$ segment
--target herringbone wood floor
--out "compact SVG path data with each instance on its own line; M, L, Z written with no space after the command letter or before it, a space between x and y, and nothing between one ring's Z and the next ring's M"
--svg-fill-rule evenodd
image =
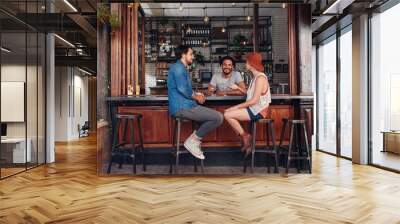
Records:
M366 166L352 165L349 161L340 159L321 153L314 153L314 171L312 175L304 174L294 174L287 177L270 174L260 176L202 177L197 176L187 177L98 177L96 173L96 146L94 138L87 138L81 141L57 145L57 163L35 169L0 182L0 223L172 223L349 223L400 223L400 175Z

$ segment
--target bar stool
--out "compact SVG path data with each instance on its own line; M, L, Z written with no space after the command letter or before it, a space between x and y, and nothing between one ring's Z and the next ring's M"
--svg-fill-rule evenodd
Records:
M287 156L286 173L288 173L291 161L297 161L297 171L300 172L300 165L299 161L307 160L309 167L309 174L312 170L311 158L310 153L311 155L310 148L308 142L308 137L306 127L306 120L292 120L286 119L282 119L283 125L279 146L280 148L284 149L284 147L282 146L286 128L288 123L290 127L290 132L289 145L287 151ZM304 140L305 150L301 143L301 136Z
M119 168L122 168L123 161L126 157L130 157L132 159L133 173L136 174L136 153L137 149L140 149L143 162L143 170L146 171L146 167L144 151L143 143L142 126L141 124L142 116L141 114L116 114L116 120L117 120L113 135L113 144L111 152L111 156L108 168L106 173L111 173L111 167L115 157L119 158ZM120 126L122 121L124 121L123 131L122 142L119 142L119 134L118 136ZM139 140L136 144L135 139L135 135L134 122L137 121L137 125L139 137ZM130 131L130 136L128 136L128 124ZM129 137L129 141L127 143L126 140Z
M250 124L250 130L252 138L251 162L251 173L253 173L254 167L255 157L255 153L263 153L270 154L274 155L275 163L275 167L274 172L277 173L278 171L278 150L276 146L275 136L275 132L273 127L274 121L273 119L261 119L257 121L251 121ZM256 151L256 140L257 126L257 122L261 123L266 126L266 144L264 149L257 149ZM244 172L246 172L247 166L246 161L244 161ZM267 159L268 169L268 173L270 173L270 167ZM270 137L272 141L272 148L270 145Z
M174 129L173 132L173 136L172 153L170 163L170 173L172 173L173 156L175 156L175 173L178 173L179 161L180 154L185 154L190 153L186 150L181 150L182 145L181 145L180 141L181 135L181 129L182 123L192 123L192 121L190 120L178 117L174 117L175 121ZM197 172L197 158L194 157L194 171ZM204 165L203 160L200 160L201 168L201 173L205 172L204 171Z

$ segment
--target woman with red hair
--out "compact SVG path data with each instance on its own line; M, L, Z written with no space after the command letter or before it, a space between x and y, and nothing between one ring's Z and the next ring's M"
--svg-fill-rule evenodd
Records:
M262 63L262 57L260 53L253 52L246 55L246 68L251 72L253 77L247 91L247 97L245 102L227 109L224 114L226 121L230 124L233 129L241 138L243 146L240 150L248 156L251 151L251 135L242 128L240 121L258 121L259 119L266 118L269 105L271 101L271 97L270 88L267 76L264 73L264 67ZM244 90L234 84L230 89L238 89L244 92Z

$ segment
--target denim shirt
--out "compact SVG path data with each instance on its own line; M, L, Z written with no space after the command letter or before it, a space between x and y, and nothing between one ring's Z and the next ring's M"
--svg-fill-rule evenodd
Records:
M193 108L198 105L192 98L193 91L190 77L183 63L179 59L176 63L171 65L168 72L168 77L167 84L168 90L169 110L169 114L173 116L181 109L189 109Z

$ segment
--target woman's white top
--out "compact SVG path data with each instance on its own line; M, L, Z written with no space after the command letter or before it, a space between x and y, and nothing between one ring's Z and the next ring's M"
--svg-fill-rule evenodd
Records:
M271 99L270 88L268 88L265 93L262 93L257 103L249 107L251 111L254 115L256 115L268 107L271 102ZM255 76L251 81L247 92L247 96L246 100L248 101L249 100L253 97L256 85L254 84L256 79L259 78L266 78L268 83L268 78L263 72L262 74Z

